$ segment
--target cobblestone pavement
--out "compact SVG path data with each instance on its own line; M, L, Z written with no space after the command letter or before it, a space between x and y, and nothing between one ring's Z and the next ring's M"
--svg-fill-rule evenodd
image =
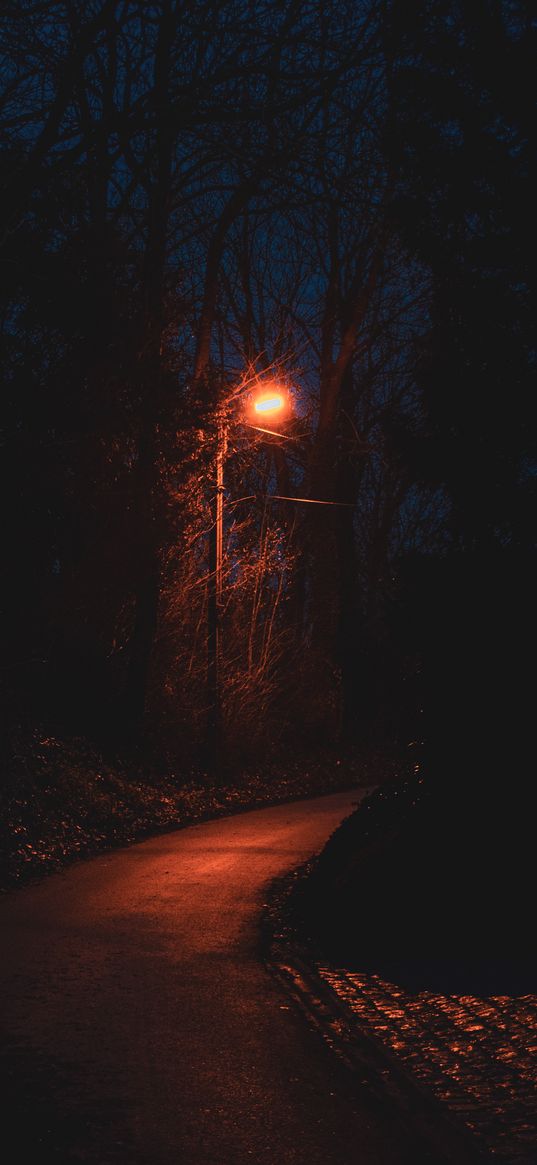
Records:
M537 1165L537 995L479 997L472 995L446 995L425 991L413 993L373 975L350 972L317 963L316 970L321 979L356 1018L363 1032L377 1041L396 1058L411 1076L446 1106L452 1114L470 1130L480 1147L503 1165Z

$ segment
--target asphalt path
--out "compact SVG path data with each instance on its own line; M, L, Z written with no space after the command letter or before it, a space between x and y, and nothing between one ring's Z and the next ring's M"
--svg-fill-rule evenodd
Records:
M0 979L3 1036L2 1139L16 1145L8 1160L46 1165L245 1165L397 1165L416 1160L397 1127L374 1106L366 1085L360 1088L264 967L260 951L259 919L270 881L315 853L356 803L358 794L346 793L250 812L177 831L80 864L31 887L7 895L0 904L3 940Z

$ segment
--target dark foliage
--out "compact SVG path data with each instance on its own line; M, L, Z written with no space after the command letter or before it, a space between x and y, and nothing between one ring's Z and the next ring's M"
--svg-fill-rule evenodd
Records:
M532 61L535 37L528 4L482 3L468 8L449 2L413 4L413 18L394 7L389 43L394 54L392 82L394 116L391 146L399 175L399 189L391 211L406 239L430 267L433 278L430 329L420 355L419 372L426 394L429 421L426 439L405 446L422 476L446 484L451 498L453 535L464 549L513 544L527 550L534 547L534 531L529 517L534 512L537 420L534 389L536 366L534 323L536 308L535 272L531 256L535 195L532 162L535 140L532 115Z
M535 748L533 733L536 565L535 526L536 437L535 390L535 280L530 255L535 196L530 174L533 126L530 115L530 61L535 36L527 4L481 3L471 7L449 2L394 6L387 36L393 111L386 144L399 172L391 213L398 230L431 271L430 327L417 346L417 377L424 393L422 423L390 424L391 448L416 478L443 487L448 535L442 555L409 554L396 564L398 582L384 611L403 691L414 772L376 794L337 832L316 867L299 905L308 929L333 961L371 969L416 986L450 991L513 992L535 990L537 962L531 916L535 882L533 799Z
M301 931L332 964L373 972L392 982L406 983L413 990L438 990L449 993L514 994L534 991L537 983L537 949L531 924L534 874L533 826L528 818L521 815L520 801L505 792L500 804L494 797L477 801L457 788L448 797L419 771L400 778L377 791L336 831L305 882L299 883L294 895L293 916Z

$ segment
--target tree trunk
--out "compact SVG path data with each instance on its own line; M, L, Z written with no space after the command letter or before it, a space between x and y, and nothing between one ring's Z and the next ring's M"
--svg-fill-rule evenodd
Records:
M139 523L139 545L138 568L135 586L135 613L129 649L129 662L125 698L126 727L131 737L138 738L142 735L152 650L157 622L160 585L159 539L155 505L157 488L156 435L160 400L161 360L168 209L174 141L170 118L164 115L169 99L170 52L175 20L171 5L167 4L163 13L156 47L153 98L159 128L156 149L156 175L150 191L149 230L145 260L143 340L140 355L140 384L142 397L141 428L138 451L137 480L135 502Z

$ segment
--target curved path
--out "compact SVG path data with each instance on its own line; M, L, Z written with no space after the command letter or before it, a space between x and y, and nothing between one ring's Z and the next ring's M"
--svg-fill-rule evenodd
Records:
M395 1132L371 1109L366 1088L362 1095L265 969L259 954L259 913L270 880L301 862L318 849L356 802L357 794L346 793L265 809L190 827L78 865L39 884L7 896L0 904L4 954L0 973L5 1079L2 1088L20 1162L33 1159L41 1165L85 1162L90 1165L334 1165L400 1165L410 1159Z

